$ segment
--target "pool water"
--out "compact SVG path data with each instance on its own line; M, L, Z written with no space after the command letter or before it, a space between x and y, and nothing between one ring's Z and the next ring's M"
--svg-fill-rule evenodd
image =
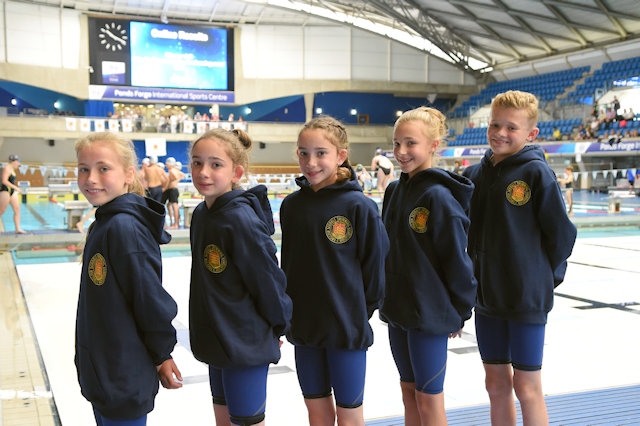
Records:
M64 208L63 201L45 199L21 203L21 226L26 232L35 231L58 230L62 232L75 232L67 230L67 214ZM76 262L81 260L81 250L74 245L66 247L33 247L27 250L13 250L12 254L16 264L36 264L49 263ZM610 216L609 210L609 198L607 194L584 191L574 191L574 211L576 217L589 217L593 218ZM606 226L580 227L578 233L578 238L591 238L621 236L634 236L640 234L640 228L636 226L621 226L609 225ZM640 215L640 196L632 198L623 198L620 210L616 215ZM191 256L189 244L175 244L160 246L164 257L185 256ZM277 231L279 227L279 210L285 194L271 194L269 198ZM9 206L1 218L6 232L11 234L15 230L13 222L13 211ZM184 211L181 207L180 217L184 218ZM90 225L91 218L86 226Z

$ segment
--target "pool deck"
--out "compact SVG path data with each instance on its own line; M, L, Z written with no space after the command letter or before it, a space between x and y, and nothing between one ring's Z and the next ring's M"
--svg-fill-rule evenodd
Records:
M550 421L554 425L640 425L640 369L637 365L640 343L637 332L640 328L640 212L637 207L619 213L605 214L581 203L573 219L579 227L579 237L571 257L565 282L557 288L554 308L550 315L545 342L543 381ZM43 230L20 236L7 231L0 235L0 298L2 302L0 333L0 426L43 425L85 426L93 423L90 406L80 395L73 363L75 314L80 266L78 259L57 263L48 263L45 257L38 263L21 263L12 251L35 246L80 244L85 236L77 232ZM177 301L180 310L174 324L178 332L178 342L173 355L184 376L184 388L171 391L161 389L156 399L156 407L149 417L148 425L214 425L205 366L194 359L189 349L187 312L190 258L182 254L163 257L164 285ZM489 425L488 398L484 389L484 374L477 350L473 321L468 321L461 339L450 340L445 392L445 402L450 425ZM403 425L398 378L389 349L386 327L375 314L371 321L376 341L369 351L364 410L367 426ZM267 408L267 424L281 426L307 425L306 413L297 382L292 345L284 342L281 362L270 369ZM188 229L175 230L174 245L188 237Z

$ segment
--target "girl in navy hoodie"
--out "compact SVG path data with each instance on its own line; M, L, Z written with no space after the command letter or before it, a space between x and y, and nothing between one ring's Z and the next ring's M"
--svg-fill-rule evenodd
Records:
M373 333L368 320L379 306L384 292L384 262L389 244L376 203L364 195L348 159L348 142L345 127L332 117L323 116L306 123L298 135L297 154L302 175L295 180L301 189L286 197L281 206L280 213L282 233L282 264L288 280L287 292L293 300L293 315L291 329L286 338L294 345L298 377L308 412L310 424L316 426L333 426L337 417L338 425L364 425L363 400L367 348L373 344ZM335 391L336 410L330 394Z
M280 358L280 338L288 328L292 310L290 298L285 294L286 278L278 263L275 244L272 238L275 229L266 187L261 185L246 191L240 188L239 182L248 167L248 150L253 142L246 133L238 129L231 131L216 129L205 133L192 144L190 153L193 184L205 200L194 209L190 230L192 257L189 322L191 349L197 359L208 364L216 425L221 426L232 423L242 425L265 424L266 388L269 364L278 362Z
M402 171L400 179L391 183L385 194L382 215L392 245L386 265L386 294L380 311L381 319L388 323L391 349L399 373L406 425L447 425L443 388L446 366L448 337L460 336L464 322L470 318L476 294L476 284L471 260L466 251L469 220L467 215L474 185L462 176L433 167L434 155L446 131L445 116L436 109L423 107L405 112L395 123L393 139L394 155Z
M95 133L77 142L75 146L78 162L78 186L89 202L96 207L95 220L89 229L84 249L76 325L76 350L75 361L82 394L92 404L97 424L115 426L120 425L135 426L145 425L147 415L153 408L160 381L165 388L173 389L181 387L181 375L171 356L176 340L176 331L171 323L177 313L177 304L162 286L162 262L159 244L169 243L171 236L164 230L165 216L164 206L155 201L141 196L143 189L136 172L137 162L133 144L112 133Z

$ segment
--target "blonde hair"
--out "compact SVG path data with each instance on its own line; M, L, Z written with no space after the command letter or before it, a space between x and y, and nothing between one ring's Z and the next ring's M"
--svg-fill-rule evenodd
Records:
M322 130L327 140L339 150L344 149L349 151L349 145L347 133L343 124L338 120L330 116L324 115L312 119L304 124L303 128L299 132L299 137L305 130ZM337 176L337 182L348 180L352 177L352 171L348 156L348 153L345 161L338 167Z
M511 90L497 95L493 100L491 104L491 111L493 112L494 107L511 108L520 110L524 110L529 120L531 126L534 127L538 121L538 110L539 102L535 95L524 91Z
M441 141L446 135L447 130L446 119L445 115L437 109L429 107L420 107L404 112L396 121L394 125L394 133L400 124L412 121L421 121L424 125L423 132L429 139Z
M248 172L249 164L249 158L248 153L252 146L252 140L248 134L242 130L238 129L234 129L230 131L220 128L216 128L206 132L190 144L189 152L191 153L198 142L209 139L216 139L225 143L225 151L230 158L234 166L242 166L244 170L245 176ZM242 187L239 182L233 184L233 189L238 189Z
M134 193L145 196L145 191L137 173L138 167L137 157L132 140L122 138L117 134L109 132L99 132L93 133L77 141L74 148L77 156L81 150L98 143L107 145L115 151L126 172L131 166L134 170L132 182L128 185L127 192Z

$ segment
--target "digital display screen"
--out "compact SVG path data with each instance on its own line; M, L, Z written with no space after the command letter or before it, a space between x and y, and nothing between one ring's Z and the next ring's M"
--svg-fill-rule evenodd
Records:
M96 94L101 91L104 98L141 98L159 100L173 98L180 98L187 101L226 99L232 100L234 87L233 30L227 28L155 23L103 18L89 18L90 64L90 82ZM121 95L132 92L133 96Z
M210 90L228 90L228 77L227 30L222 28L211 28L171 25L130 21L131 84L134 86L201 89Z

